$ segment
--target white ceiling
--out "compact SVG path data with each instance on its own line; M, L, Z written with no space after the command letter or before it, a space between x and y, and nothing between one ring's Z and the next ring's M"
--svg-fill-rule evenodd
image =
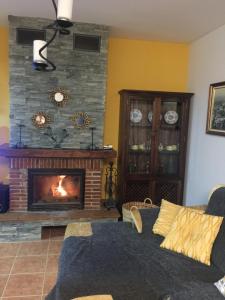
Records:
M225 24L225 0L74 0L73 21L110 25L111 29L111 36L127 38L156 40L178 42L190 42ZM0 25L7 25L7 15L38 17L54 19L54 12L51 0L0 0Z

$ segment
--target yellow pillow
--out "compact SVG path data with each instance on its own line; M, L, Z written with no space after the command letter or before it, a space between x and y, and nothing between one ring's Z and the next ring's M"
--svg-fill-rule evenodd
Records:
M154 234L158 234L164 236L165 238L171 228L172 225L174 220L178 213L179 213L180 209L184 208L183 206L177 205L168 201L164 199L163 198L161 202L160 211L158 217L153 227L153 232ZM204 211L200 210L198 210L198 213L204 213ZM193 210L193 208L187 208L185 209Z
M161 235L165 237L168 233L175 218L178 213L182 207L182 206L174 204L170 202L163 199L162 199L161 203L160 210L158 217L153 227L153 233Z
M139 210L136 206L132 206L130 209L131 216L138 232L138 233L142 233L142 220Z
M216 237L219 231L223 218L224 217L213 216L205 214L199 214L197 211L185 208L182 208L179 212L174 221L172 225L171 229L164 240L161 244L160 247L168 249L185 255L201 262L205 264L210 265L210 257L213 244Z

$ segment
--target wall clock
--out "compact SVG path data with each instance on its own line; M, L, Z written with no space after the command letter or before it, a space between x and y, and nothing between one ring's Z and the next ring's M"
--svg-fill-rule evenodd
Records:
M33 125L38 128L43 128L48 124L51 122L51 117L47 114L44 112L37 112L37 113L33 115L32 120Z
M69 95L61 88L55 88L54 90L50 92L49 97L54 104L58 106L62 106L66 104L69 98Z
M85 128L89 127L89 126L91 122L91 121L88 115L86 114L88 113L82 112L78 112L74 114L71 118L71 119L73 122L75 127L82 129Z

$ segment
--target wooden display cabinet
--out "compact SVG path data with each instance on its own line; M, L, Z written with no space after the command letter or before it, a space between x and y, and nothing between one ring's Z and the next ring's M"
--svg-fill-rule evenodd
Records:
M186 150L188 127L189 106L191 98L193 94L189 93L165 92L126 90L120 90L120 117L119 140L118 170L119 176L119 201L121 206L124 202L137 201L143 201L145 197L150 197L156 205L160 204L162 198L163 198L178 204L182 204L183 198L183 189L185 169Z

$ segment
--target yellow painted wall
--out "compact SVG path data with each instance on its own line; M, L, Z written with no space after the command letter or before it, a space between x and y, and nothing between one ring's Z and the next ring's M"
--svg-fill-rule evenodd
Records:
M9 89L8 85L9 75L8 49L8 31L5 27L0 27L0 45L1 43L0 50L0 89L1 93L0 102L0 145L6 143L8 143L9 135ZM7 160L0 157L0 182L7 182L8 169L7 166Z
M157 42L138 40L134 40L111 38L109 42L107 91L106 102L105 124L104 139L104 144L112 144L116 150L118 146L119 106L119 98L118 91L122 89L135 89L163 91L186 91L187 85L189 49L188 45L182 44Z

